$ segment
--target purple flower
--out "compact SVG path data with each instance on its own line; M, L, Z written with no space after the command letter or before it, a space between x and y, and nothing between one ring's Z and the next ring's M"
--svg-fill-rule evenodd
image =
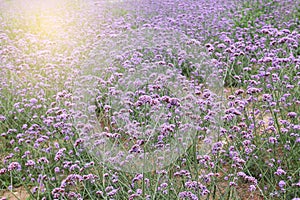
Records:
M232 187L238 186L236 185L238 184L232 181L228 184Z
M7 169L5 168L1 168L0 171L0 175L2 175L6 173L7 171Z
M281 182L280 180L278 184L280 188L282 188L286 185L285 181L281 180Z
M17 162L13 162L9 164L7 168L9 172L10 171L17 170L17 171L21 171L21 165Z
M279 176L287 174L286 173L283 169L279 168L278 168L276 172L274 174Z
M66 151L66 148L61 148L63 149L59 149L59 150L56 154L54 159L55 161L59 161L60 160L63 155L64 157L64 151Z
M248 176L243 172L238 172L237 175L244 178L244 177Z
M45 157L40 157L42 158L38 159L38 163L43 163L48 164L49 162L47 158Z
M51 193L55 199L56 197L57 199L65 194L65 189L61 187L57 188L54 188Z
M0 122L3 121L7 120L5 119L7 118L3 115L0 115Z
M198 197L193 193L189 191L184 191L179 193L179 198L185 199L186 198L193 200L198 200Z
M274 137L269 137L269 143L273 144L277 142L277 139Z
M13 186L11 185L9 185L8 188L8 190L12 191L13 190Z
M101 190L97 191L96 190L96 194L100 196L103 196L103 191L99 191Z
M249 187L249 191L252 192L256 190L256 186L254 185L250 185Z
M36 166L34 165L36 164L35 161L31 160L28 160L25 164L25 166L30 167Z
M33 98L28 101L33 105L37 103L39 101L37 99Z
M107 196L111 197L115 195L116 195L116 194L119 190L119 188L115 189L112 189L109 193L108 191Z
M291 118L295 118L297 115L297 113L295 112L290 112L286 115Z
M59 167L55 167L54 170L55 173L59 173L60 171Z

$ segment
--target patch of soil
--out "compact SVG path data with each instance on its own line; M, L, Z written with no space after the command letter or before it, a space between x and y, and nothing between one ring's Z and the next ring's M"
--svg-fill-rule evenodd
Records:
M26 200L31 198L29 198L30 196L24 187L20 187L18 188L14 188L13 191L7 191L9 190L0 193L1 199L2 200Z

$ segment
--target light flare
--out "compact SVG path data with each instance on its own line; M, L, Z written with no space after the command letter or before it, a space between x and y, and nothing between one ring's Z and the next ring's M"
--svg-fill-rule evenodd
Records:
M12 22L16 23L17 28L25 31L25 32L41 36L45 39L51 39L49 40L57 39L66 38L67 30L72 25L69 19L71 18L70 13L74 13L75 9L79 9L81 5L77 4L80 1L60 0L14 0L12 1L3 1L1 4L0 9L3 14L5 18L9 18Z

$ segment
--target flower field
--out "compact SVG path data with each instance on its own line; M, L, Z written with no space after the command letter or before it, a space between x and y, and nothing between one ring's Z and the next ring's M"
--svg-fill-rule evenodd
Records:
M24 0L0 0L0 198L5 199L61 199L150 200L213 199L233 200L255 199L300 200L300 2L296 0L210 0L97 0Z

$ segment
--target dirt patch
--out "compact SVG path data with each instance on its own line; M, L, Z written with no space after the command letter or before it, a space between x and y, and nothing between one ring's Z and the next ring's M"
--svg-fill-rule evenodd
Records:
M0 193L1 199L2 200L29 200L30 198L30 196L24 187L20 187L18 188L14 188L13 191L5 191Z
M234 187L233 192L235 196L235 199L240 200L262 200L264 199L259 190L259 188L256 188L253 192L249 191L249 187L250 185L241 181L237 181L237 185L232 187ZM216 186L217 190L215 194L215 198L211 195L209 199L211 200L218 199L222 199L228 197L229 181L224 179L226 175L225 173L229 170L230 166L223 166L223 171L224 172L220 171L219 172L220 177L219 178ZM232 197L229 198L232 199Z

